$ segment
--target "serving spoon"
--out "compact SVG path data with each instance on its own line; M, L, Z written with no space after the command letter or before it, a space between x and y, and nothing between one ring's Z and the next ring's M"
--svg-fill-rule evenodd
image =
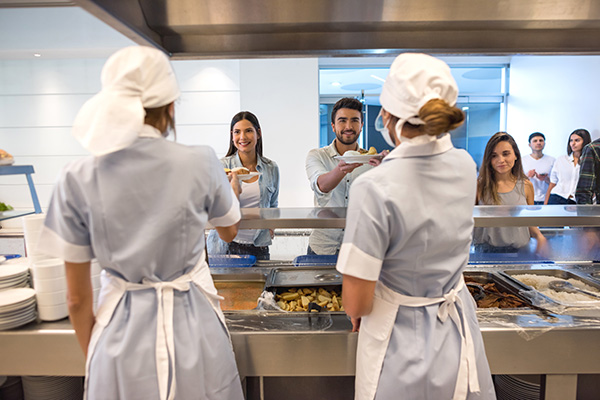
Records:
M571 284L570 282L562 280L555 280L549 282L548 286L549 288L558 292L575 293L582 293L589 296L600 299L600 295L596 294L592 292L581 289Z

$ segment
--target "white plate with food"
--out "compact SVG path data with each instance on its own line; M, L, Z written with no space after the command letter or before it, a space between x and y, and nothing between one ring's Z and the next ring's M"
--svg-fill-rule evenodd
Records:
M260 175L260 173L258 172L249 172L251 173L243 174L238 174L237 176L239 181L247 181L255 177Z
M368 161L374 158L377 159L382 159L382 155L380 154L363 154L361 155L350 155L336 156L333 158L338 160L343 161L348 164L353 163L357 163L364 164L370 162Z

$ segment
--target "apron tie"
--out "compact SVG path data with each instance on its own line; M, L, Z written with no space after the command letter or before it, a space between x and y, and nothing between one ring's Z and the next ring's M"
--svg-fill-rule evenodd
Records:
M159 393L160 399L165 399L170 400L174 399L176 390L175 379L175 354L173 328L173 320L174 290L182 291L188 291L190 287L190 277L187 273L174 281L166 282L158 281L160 282L151 281L146 278L142 281L142 286L148 287L152 287L156 290L158 303L157 310L156 345L156 359ZM173 366L172 371L172 375L169 380L169 365ZM170 385L171 387L168 397L166 396Z
M437 316L442 323L446 322L449 317L457 327L461 340L460 358L456 384L452 400L463 400L467 398L469 392L475 393L480 392L480 388L477 369L474 343L471 332L468 327L466 314L463 310L462 316L458 312L457 303L464 311L463 302L458 293L465 288L464 280L462 277L455 287L441 297L432 298L403 295L392 290L379 281L376 285L374 311L377 304L378 316L370 315L363 318L362 325L370 324L372 319L380 322L372 322L380 328L377 335L381 337L383 341L376 345L379 351L383 352L378 358L376 369L372 369L367 373L374 374L372 379L365 380L371 387L356 397L371 400L375 394L378 378L385 353L393 329L396 313L399 307L424 307L439 304ZM364 358L372 360L375 356L372 349L369 354ZM365 336L361 337L359 332L359 342L370 340ZM381 321L385 322L384 332L381 331ZM366 326L361 326L361 333Z

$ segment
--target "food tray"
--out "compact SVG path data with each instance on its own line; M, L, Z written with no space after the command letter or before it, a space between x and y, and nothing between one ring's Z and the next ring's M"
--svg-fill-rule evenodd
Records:
M267 278L265 286L265 290L269 290L273 288L308 287L321 286L341 286L342 282L342 274L337 271L334 267L294 267L290 268L273 268Z
M519 289L514 286L501 277L490 272L480 271L467 271L463 273L465 280L470 280L482 285L494 283L497 289L501 292L507 293L515 296L529 307L532 305L530 300L519 294ZM518 309L522 307L513 307L505 309ZM484 307L478 307L478 309L487 309Z
M526 274L533 275L554 277L558 279L568 280L571 279L577 280L600 291L600 284L591 279L587 279L571 271L559 269L547 269L533 270L529 269L523 270L516 270L505 270L500 272L499 274L505 277L518 287L524 290L535 292L549 303L567 307L581 307L588 303L592 304L596 303L600 307L600 302L595 301L585 302L578 302L582 305L575 303L567 303L556 300L544 294L540 291L526 284L513 276ZM598 312L600 315L600 308L598 308Z

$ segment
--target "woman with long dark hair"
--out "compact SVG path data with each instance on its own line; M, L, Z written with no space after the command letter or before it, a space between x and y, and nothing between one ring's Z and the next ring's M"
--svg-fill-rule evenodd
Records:
M257 117L249 111L243 111L236 114L231 120L229 149L226 156L220 160L225 168L232 169L243 167L250 172L259 174L241 182L242 190L240 197L240 207L245 208L274 208L278 206L279 183L279 169L275 162L263 156L263 133ZM210 233L207 241L210 255L221 254L230 254L253 255L259 260L270 260L269 246L272 242L273 232L267 229L244 229L239 231L235 239L230 243L220 240L214 231Z
M523 171L520 152L514 138L506 132L497 132L489 140L486 146L477 182L477 195L476 202L480 205L534 205L534 190L533 185L527 178ZM480 246L484 252L489 246L491 251L517 249L527 246L531 237L537 239L537 251L542 252L548 243L537 227L492 227L490 228L475 228L474 233L474 243Z
M550 175L550 183L546 194L546 198L544 204L576 204L575 197L575 193L579 178L580 165L579 161L583 148L591 142L590 133L584 129L575 129L569 136L567 144L567 155L557 158L552 168Z

